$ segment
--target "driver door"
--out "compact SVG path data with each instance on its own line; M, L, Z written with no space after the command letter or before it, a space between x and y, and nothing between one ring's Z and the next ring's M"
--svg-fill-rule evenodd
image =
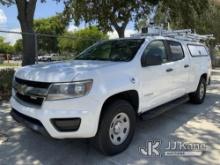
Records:
M142 55L141 60L150 55L156 56L160 56L162 59L162 63L158 65L152 65L148 64L148 66L143 66L143 62L141 61L142 66L140 74L141 80L141 85L142 97L141 104L142 102L141 111L144 111L143 112L158 106L172 100L172 97L171 92L173 87L172 86L172 77L170 73L173 70L171 69L173 64L168 62L167 57L167 51L164 40L154 40L147 45Z

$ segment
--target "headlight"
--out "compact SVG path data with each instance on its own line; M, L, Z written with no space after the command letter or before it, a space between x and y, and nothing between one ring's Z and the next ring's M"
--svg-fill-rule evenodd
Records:
M48 92L47 100L54 100L67 99L79 97L86 96L84 95L88 94L91 89L93 81L91 80L85 80L87 81L83 81L68 83L56 83L51 85Z

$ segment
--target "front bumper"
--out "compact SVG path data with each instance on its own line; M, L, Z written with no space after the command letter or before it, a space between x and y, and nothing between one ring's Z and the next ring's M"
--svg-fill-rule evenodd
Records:
M45 101L42 105L38 107L33 105L30 105L23 101L19 100L13 96L10 101L12 108L11 114L14 119L22 123L33 130L45 135L49 135L54 138L60 139L69 138L87 138L94 137L98 129L99 117L101 109L99 101L89 97L80 98L76 99L61 100L57 101ZM57 129L51 121L54 119L66 119L68 118L79 118L81 121L78 129L74 131L61 131ZM25 120L28 118L34 120ZM40 121L38 122L31 122L33 121Z
M36 132L37 132L45 136L50 136L42 124L42 123L37 120L30 117L24 115L18 112L14 109L12 109L10 113L10 114L13 118L13 119L19 123L20 123Z

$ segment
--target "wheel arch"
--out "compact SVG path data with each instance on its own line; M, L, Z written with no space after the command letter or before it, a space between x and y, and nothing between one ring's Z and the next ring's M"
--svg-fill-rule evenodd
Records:
M139 106L139 95L137 91L135 90L128 90L126 91L120 92L112 95L107 98L104 102L102 106L102 111L104 110L105 106L106 106L112 102L113 101L118 99L122 99L127 101L131 104L137 114Z
M104 102L102 106L101 111L99 118L99 125L106 108L104 108L114 101L118 99L122 99L127 101L131 104L134 109L136 113L137 114L138 114L139 104L139 95L137 91L135 90L129 90L125 91L118 93L112 95L107 98Z
M208 78L208 74L207 73L203 73L200 77L200 81L203 77L208 85L208 80L209 82Z

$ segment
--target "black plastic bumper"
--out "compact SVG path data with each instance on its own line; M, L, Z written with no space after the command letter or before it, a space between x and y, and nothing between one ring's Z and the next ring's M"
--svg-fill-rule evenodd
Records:
M30 117L23 114L22 114L14 109L12 109L10 113L10 114L13 118L13 119L22 124L28 128L30 128L32 130L45 136L50 137L50 136L40 121L36 119Z

